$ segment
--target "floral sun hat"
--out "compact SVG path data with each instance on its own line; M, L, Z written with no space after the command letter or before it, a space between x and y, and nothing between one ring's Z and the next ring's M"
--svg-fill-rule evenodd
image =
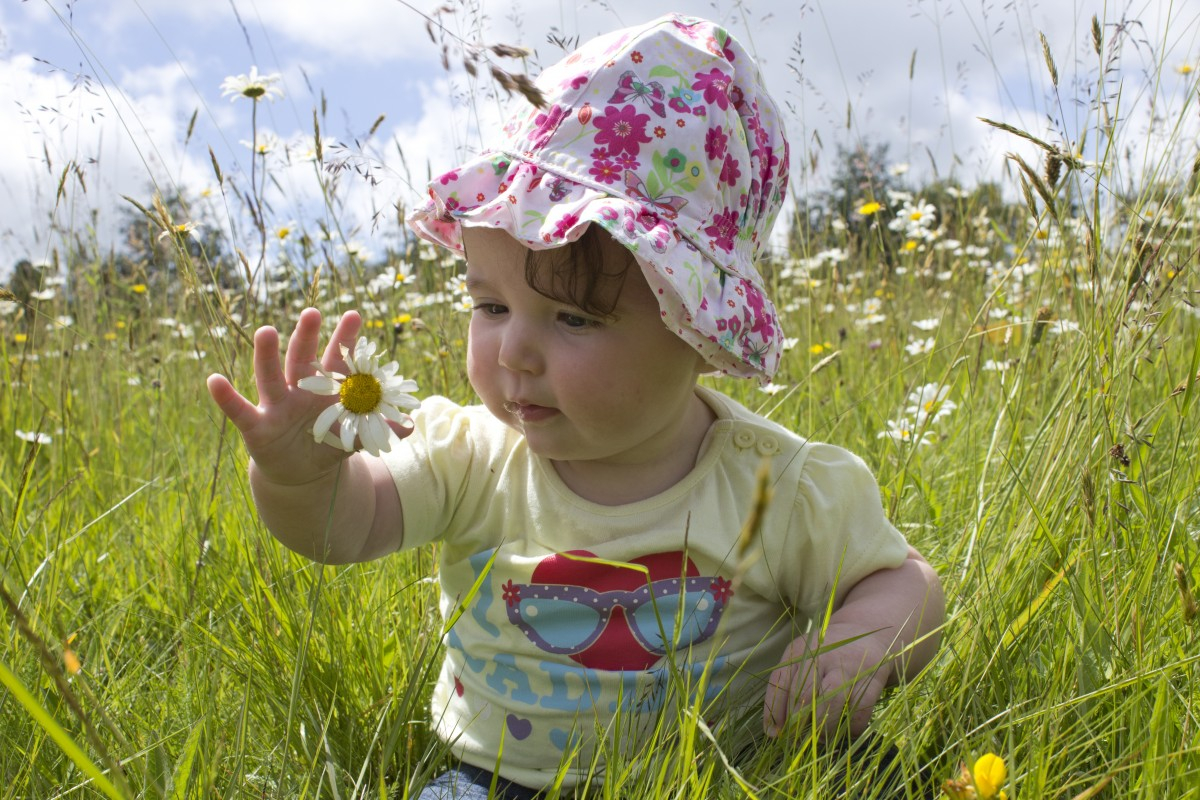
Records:
M533 250L559 247L577 239L594 222L633 252L660 304L664 323L697 350L716 371L767 381L779 366L783 334L755 263L779 210L788 181L788 147L778 109L765 90L761 74L747 51L723 29L703 19L670 14L641 26L621 30L593 39L540 75L535 82L547 98L546 108L522 111L505 126L505 142L431 182L428 199L410 217L410 225L422 237L462 253L461 225L501 228Z

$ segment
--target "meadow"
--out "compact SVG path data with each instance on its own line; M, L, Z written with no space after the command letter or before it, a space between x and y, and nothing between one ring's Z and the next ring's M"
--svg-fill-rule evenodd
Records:
M826 743L802 725L746 754L683 696L666 706L650 744L633 752L613 742L604 777L588 797L893 797L1200 798L1200 429L1196 405L1200 389L1200 155L1184 121L1197 115L1194 67L1159 62L1158 71L1189 76L1182 115L1164 122L1166 147L1141 148L1140 164L1127 163L1133 105L1154 95L1125 96L1104 78L1121 54L1120 29L1094 21L1087 141L1075 142L993 121L1018 152L990 182L962 186L949 179L914 185L894 165L845 155L837 191L798 197L790 239L765 264L791 345L778 376L765 388L726 377L702 380L809 438L840 444L864 457L878 476L887 513L940 573L949 603L941 653L925 672L889 693L873 720L870 739L895 745L894 768L910 779L899 789L869 747ZM62 232L44 262L18 265L0 298L0 526L0 597L4 604L0 665L0 798L385 797L413 794L448 758L429 732L427 703L443 635L430 549L347 567L318 567L278 546L254 515L241 443L205 395L204 377L219 371L251 393L249 334L262 323L288 329L299 307L362 311L367 331L428 394L471 402L464 369L463 265L404 235L399 212L366 231L375 253L356 250L338 212L336 154L323 150L320 114L314 114L313 178L329 190L322 220L275 219L266 191L277 150L259 148L253 178L240 184L214 160L215 198L171 190L129 201L128 239L119 250L99 246L83 227ZM268 75L229 83L249 111L273 89ZM1058 92L1056 64L1035 40L1036 83ZM240 209L240 228L204 224L208 202ZM64 169L58 192L88 191Z

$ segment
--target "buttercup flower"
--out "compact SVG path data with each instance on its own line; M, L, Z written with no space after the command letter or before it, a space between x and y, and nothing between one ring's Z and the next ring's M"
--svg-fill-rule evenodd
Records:
M883 206L878 202L874 201L870 201L863 204L857 208L857 214L864 216L870 216L875 214L882 210Z
M975 762L974 769L970 771L963 763L959 778L944 781L942 788L943 794L953 800L1007 800L1007 793L1001 789L1007 776L1007 770L1004 759L992 753L986 753Z
M280 74L259 75L256 66L252 66L249 74L230 76L221 83L222 96L229 96L233 101L240 97L245 97L257 102L265 98L272 99L283 96L282 89L275 85L281 78Z
M380 367L375 342L359 337L353 351L343 345L340 350L350 370L349 375L317 368L318 374L298 380L299 387L315 394L339 397L338 402L328 407L318 416L313 428L314 440L322 442L335 421L340 425L340 444L345 451L353 452L356 435L360 440L365 451L376 456L391 449L390 429L385 422L391 421L403 424L410 420L404 411L417 408L420 402L410 394L418 389L416 382L396 375L398 363L394 361Z

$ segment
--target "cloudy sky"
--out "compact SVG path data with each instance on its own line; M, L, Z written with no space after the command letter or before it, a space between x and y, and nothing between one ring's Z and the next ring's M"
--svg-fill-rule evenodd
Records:
M0 264L0 274L20 258L43 261L67 233L111 243L128 207L122 194L146 202L155 190L193 198L197 215L225 225L237 201L218 191L212 160L218 162L231 190L250 186L252 104L221 97L222 80L251 70L279 74L283 98L257 105L257 133L279 138L268 158L269 223L307 225L322 216L321 182L304 152L311 149L314 110L340 170L335 177L336 220L357 227L346 236L373 247L372 215L395 219L395 204L411 206L427 173L446 168L480 145L503 113L490 80L471 81L461 68L461 44L522 44L535 50L529 62L497 61L511 70L534 72L563 55L552 39L584 38L678 9L720 21L759 57L774 95L787 107L796 194L818 188L836 160L837 149L865 141L887 144L892 163L909 166L911 180L951 175L966 185L1003 176L1005 151L1024 150L1020 142L981 123L978 116L1002 120L1050 140L1074 139L1096 121L1088 106L1099 91L1121 100L1119 121L1129 164L1153 163L1169 150L1189 165L1196 149L1197 81L1200 77L1200 4L1154 0L1108 3L1097 0L721 0L684 4L662 0L516 0L451 0L457 11L439 16L451 48L449 73L425 27L435 4L387 0L241 0L27 0L0 4ZM1109 71L1103 84L1090 32L1093 14L1102 22ZM1039 36L1044 35L1059 75L1054 93Z

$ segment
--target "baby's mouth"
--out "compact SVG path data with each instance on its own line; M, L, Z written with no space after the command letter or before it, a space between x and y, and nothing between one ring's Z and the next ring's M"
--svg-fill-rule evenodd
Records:
M556 408L510 401L506 401L502 406L505 411L518 419L521 423L536 423L552 418L559 413Z

